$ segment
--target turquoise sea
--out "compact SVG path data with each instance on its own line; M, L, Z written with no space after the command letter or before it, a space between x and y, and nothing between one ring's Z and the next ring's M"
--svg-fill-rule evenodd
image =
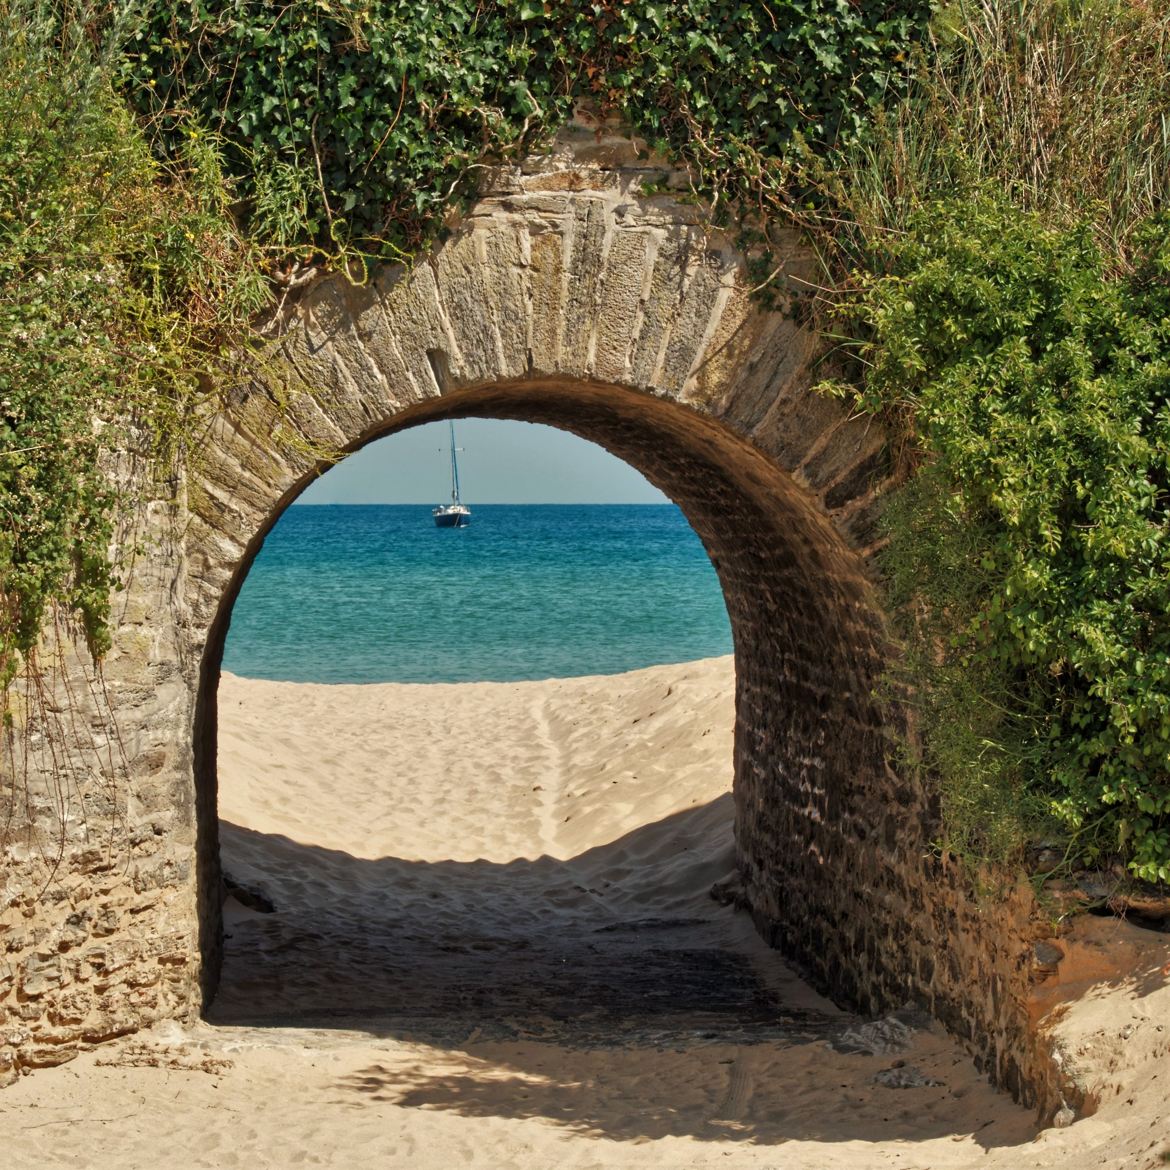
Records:
M417 682L536 679L616 672L731 653L731 635L718 580L701 544L676 506L668 505L478 505L469 528L438 530L424 505L326 505L289 507L264 542L234 607L223 667L241 676L309 682Z

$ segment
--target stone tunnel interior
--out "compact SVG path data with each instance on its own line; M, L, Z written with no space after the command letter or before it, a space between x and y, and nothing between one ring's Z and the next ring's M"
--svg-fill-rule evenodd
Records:
M677 849L700 844L712 816L734 821L738 892L764 941L790 954L818 989L849 1006L873 1013L905 1000L898 973L871 962L869 979L858 979L833 947L867 948L865 910L838 880L843 868L856 864L859 837L894 857L908 840L911 796L890 782L881 713L871 696L881 657L881 625L859 561L796 481L727 428L678 404L602 384L524 384L480 388L423 402L360 438L350 449L418 423L471 415L548 424L597 443L638 470L677 504L702 542L718 575L733 634L735 668L734 787L723 808L686 813L671 829ZM306 484L301 482L273 507L265 532L255 533L212 628L203 665L195 736L204 1002L212 1018L260 1018L247 996L270 999L269 1018L282 1017L269 986L218 996L225 934L217 791L217 729L221 662L233 604L266 532ZM646 978L675 988L676 1007L685 985L709 1003L713 987L738 987L734 972L691 978L657 945L621 956L606 952L604 967L633 963ZM331 944L348 955L332 976L338 1014L352 1016L389 965L386 954L355 954L351 945ZM515 877L514 866L478 867L452 863L428 868L439 883L499 891ZM417 883L417 872L369 863L361 880L383 886ZM742 986L724 1004L746 1024L771 1008ZM572 1016L572 998L556 980L546 980L545 1014ZM328 870L338 859L328 850L306 851L289 865ZM425 980L433 987L460 965L449 949ZM581 862L560 873L534 876L581 886ZM593 980L593 998L600 1004L611 994L609 976ZM486 982L480 954L461 985ZM524 911L499 892L500 912L523 918ZM539 965L530 953L523 957L531 981ZM590 963L583 951L573 962L579 971ZM285 1007L292 1016L300 1012L295 996ZM721 859L712 858L705 876L715 874ZM415 1002L415 1013L440 1009ZM349 980L349 998L336 989ZM637 855L637 840L625 843Z

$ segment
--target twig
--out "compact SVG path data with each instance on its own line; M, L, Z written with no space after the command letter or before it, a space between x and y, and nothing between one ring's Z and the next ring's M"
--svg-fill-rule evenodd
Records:
M90 1122L105 1123L124 1120L139 1115L143 1110L138 1110L133 1112L113 1117L100 1117L96 1118L83 1116L79 1117L58 1119L20 1127L24 1130L32 1130L49 1126L65 1124L80 1124L84 1122Z
M404 107L407 80L407 76L404 71L399 103L395 114L388 128L363 168L363 178L367 172L397 124Z
M332 231L334 219L323 177L323 170L315 131L317 122L317 115L314 116L311 126L311 139L323 202Z

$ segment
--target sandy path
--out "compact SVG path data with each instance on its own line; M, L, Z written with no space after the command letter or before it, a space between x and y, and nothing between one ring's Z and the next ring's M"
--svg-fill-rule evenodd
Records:
M724 658L603 679L455 686L312 687L224 678L221 690L221 805L224 866L234 881L276 904L265 914L229 899L224 983L208 1023L166 1026L26 1079L0 1095L5 1167L384 1166L447 1170L451 1167L764 1167L788 1170L983 1167L1152 1167L1170 1138L1157 1072L1166 1061L1158 1016L1169 1008L1164 982L1103 991L1093 982L1068 1020L1069 1044L1094 1053L1105 1075L1134 1086L1094 1118L1037 1136L1030 1116L990 1089L955 1044L914 1016L864 1026L813 994L758 940L745 917L709 900L710 883L731 871L731 661ZM1162 960L1148 934L1133 944L1147 966Z

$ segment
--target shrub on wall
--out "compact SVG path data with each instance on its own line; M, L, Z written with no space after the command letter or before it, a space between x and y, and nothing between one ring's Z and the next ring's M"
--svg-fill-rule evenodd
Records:
M912 680L922 709L927 764L941 774L950 830L961 846L1009 845L1019 812L1046 811L1072 833L1078 857L1122 851L1139 877L1170 881L1170 324L1170 216L1157 217L1135 232L1135 271L1126 279L1111 279L1090 227L1057 231L997 193L980 192L931 202L909 220L905 236L890 244L888 271L864 279L855 307L868 338L861 351L868 368L859 402L865 409L894 411L910 424L921 466L887 520L890 544L883 557L911 647Z
M841 284L861 293L850 335L865 342L855 387L865 408L882 410L913 452L912 475L886 511L891 599L908 635L907 674L920 706L925 759L941 782L947 845L980 856L1012 857L1029 837L1063 835L1070 863L1121 855L1141 877L1166 880L1170 858L1165 703L1167 621L1162 593L1166 476L1161 453L1168 353L1164 227L1170 189L1170 12L1128 0L956 0L940 9L910 87L878 112L868 132L807 171L827 210L808 214L829 257L854 271Z

